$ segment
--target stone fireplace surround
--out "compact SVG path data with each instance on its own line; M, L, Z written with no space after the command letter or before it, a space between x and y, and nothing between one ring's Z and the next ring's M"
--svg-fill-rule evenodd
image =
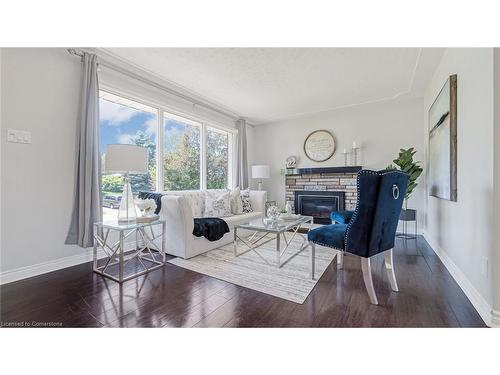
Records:
M285 200L290 202L294 207L295 191L336 191L345 193L345 200L344 205L346 210L354 210L356 205L357 195L356 181L357 173L363 168L359 166L353 166L349 167L331 167L309 168L299 168L287 172L285 182Z

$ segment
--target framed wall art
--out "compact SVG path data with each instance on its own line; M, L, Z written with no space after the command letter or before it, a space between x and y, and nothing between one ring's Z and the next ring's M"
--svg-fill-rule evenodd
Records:
M308 135L304 143L304 152L307 157L311 160L317 162L322 162L327 160L331 158L334 154L336 145L335 140L333 134L326 130L316 130Z
M429 110L428 118L429 123L429 194L435 197L452 201L457 201L457 75L451 75L447 80L437 96Z

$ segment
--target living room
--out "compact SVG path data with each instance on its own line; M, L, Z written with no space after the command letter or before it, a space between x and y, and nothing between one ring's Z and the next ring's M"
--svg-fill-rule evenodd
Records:
M493 46L465 47L452 43L381 47L308 45L251 43L240 47L184 43L175 46L80 42L53 45L3 43L0 49L1 125L0 318L2 328L185 328L483 328L500 326L499 181L500 49Z

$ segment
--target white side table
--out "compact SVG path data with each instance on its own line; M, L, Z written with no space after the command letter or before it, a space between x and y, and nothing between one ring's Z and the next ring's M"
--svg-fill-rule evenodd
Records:
M166 223L164 220L157 220L149 223L138 223L120 224L116 222L102 222L94 223L93 271L120 283L162 267L165 265L165 245ZM130 274L124 275L126 265L135 258L140 265L139 270ZM125 239L135 235L135 248L128 251L125 250ZM100 265L97 258L97 253L100 248L106 256ZM114 231L118 233L118 239L113 244L109 234ZM114 275L110 273L110 268L116 268L115 265L118 265L118 276ZM155 235L152 227L161 226L161 233ZM152 250L150 246L155 247Z

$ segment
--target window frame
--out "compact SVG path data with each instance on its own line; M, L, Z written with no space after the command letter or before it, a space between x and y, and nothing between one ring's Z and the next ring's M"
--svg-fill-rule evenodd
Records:
M236 163L234 159L236 155L236 145L238 130L234 128L227 127L216 122L199 117L176 109L170 106L157 102L151 101L107 85L101 85L98 90L125 98L155 109L157 112L157 124L156 129L157 133L156 140L156 188L158 192L165 191L164 182L163 160L165 152L164 147L164 121L166 113L178 117L188 123L193 123L200 126L200 190L207 190L207 154L207 134L208 128L228 134L228 175L227 188L231 190L234 186L234 170Z

